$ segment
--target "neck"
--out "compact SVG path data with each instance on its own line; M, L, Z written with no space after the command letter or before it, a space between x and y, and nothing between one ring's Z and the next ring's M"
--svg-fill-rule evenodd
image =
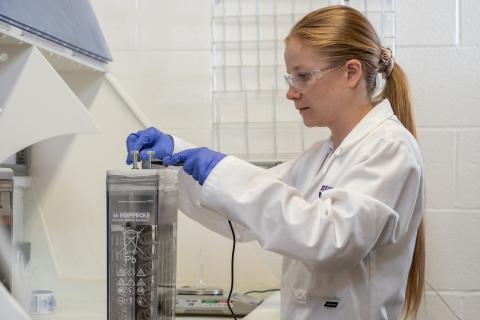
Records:
M354 107L350 107L345 109L345 115L341 116L342 122L333 124L328 128L331 130L332 141L334 150L340 145L345 138L353 129L373 107L371 102L366 102Z

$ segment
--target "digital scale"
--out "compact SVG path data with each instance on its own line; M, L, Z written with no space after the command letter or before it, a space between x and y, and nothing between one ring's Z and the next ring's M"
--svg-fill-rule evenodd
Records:
M223 294L223 290L219 289L209 288L182 287L177 289L176 302L176 315L228 315L232 315L227 304L227 298ZM255 297L234 293L230 300L230 304L236 316L245 316L257 307L263 300Z

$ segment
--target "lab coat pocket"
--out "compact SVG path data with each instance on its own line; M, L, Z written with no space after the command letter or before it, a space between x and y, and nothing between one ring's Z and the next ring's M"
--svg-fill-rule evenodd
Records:
M289 286L292 294L296 301L301 304L306 304L308 296L308 289L311 282L312 276L309 270L301 263L297 263L291 267L286 278L289 280L290 284Z
M293 296L295 297L297 302L304 304L306 304L307 300L307 289L305 288L301 288L297 286L298 287L293 287L291 288Z

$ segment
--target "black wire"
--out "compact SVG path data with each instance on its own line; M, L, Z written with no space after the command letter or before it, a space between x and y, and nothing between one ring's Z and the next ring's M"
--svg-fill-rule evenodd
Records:
M281 290L277 288L275 289L259 290L254 290L245 292L244 295L247 295L251 293L263 293L270 292L279 291Z
M230 220L228 220L229 225L232 233L233 243L232 253L231 258L231 284L229 294L227 300L227 305L234 319L237 320L236 316L233 310L230 305L230 299L233 291L234 281L234 258L236 243L236 239L234 230L232 224Z

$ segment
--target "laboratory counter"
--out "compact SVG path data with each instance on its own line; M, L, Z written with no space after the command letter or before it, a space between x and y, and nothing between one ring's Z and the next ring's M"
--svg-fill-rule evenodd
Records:
M258 307L245 317L238 319L247 320L280 320L280 292L275 292L264 300ZM100 313L95 312L86 306L81 310L85 310L77 313L62 311L62 308L58 308L56 312L52 314L39 316L40 315L32 316L32 320L105 320L105 316L99 316ZM181 320L232 320L232 317L204 316L176 316L176 319Z

